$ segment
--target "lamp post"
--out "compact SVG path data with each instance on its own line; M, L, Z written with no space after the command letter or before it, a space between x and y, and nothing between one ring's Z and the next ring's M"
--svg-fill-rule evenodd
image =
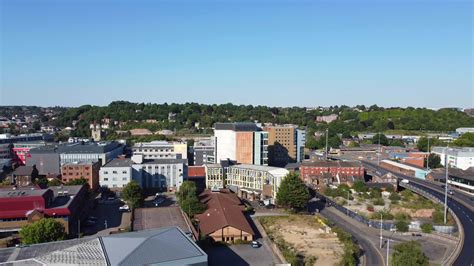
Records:
M330 129L326 129L326 143L325 156L326 158L324 159L328 160L328 130Z
M427 167L426 165L427 172L429 169L429 162L430 148L430 139L428 136L428 150L427 148L428 154L427 159L426 163L427 161Z
M387 239L387 253L386 266L389 266L389 257L390 243L391 239Z
M380 249L382 248L383 240L383 215L381 212L380 217L381 215L380 224Z
M449 172L448 174L449 169L448 154L447 155L448 149L448 147L446 147L445 152L445 170L446 168L445 175L445 190L444 215L444 224L448 223L447 222L447 210L448 186L448 182Z
M378 160L378 165L380 165L380 157L381 153L380 140L381 134L379 131L378 136L378 158L377 156Z

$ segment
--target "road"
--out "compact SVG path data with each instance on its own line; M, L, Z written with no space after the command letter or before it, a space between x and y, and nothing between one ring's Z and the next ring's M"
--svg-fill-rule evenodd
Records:
M464 240L464 244L460 253L454 264L456 265L474 265L474 221L473 223L474 213L468 206L472 205L471 201L465 202L465 195L456 193L457 194L448 198L448 206L456 215L459 219L463 227L465 236ZM441 187L436 184L431 183L427 181L421 180L379 167L379 166L371 162L363 161L364 167L375 169L383 174L389 172L401 178L408 179L412 185L436 197L442 201L444 201L444 194L442 191ZM459 203L464 201L464 203Z
M332 222L337 226L350 233L357 241L363 251L365 263L361 265L385 265L384 260L381 253L377 250L366 236L366 233L351 224L343 219L342 219L332 212L325 208L321 210L320 214L324 217L328 219Z

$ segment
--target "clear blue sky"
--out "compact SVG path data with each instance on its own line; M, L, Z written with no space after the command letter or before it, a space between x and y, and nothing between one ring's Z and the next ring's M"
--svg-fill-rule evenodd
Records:
M314 106L376 104L384 106L463 107L474 107L473 78L473 5L471 0L423 0L384 0L264 1L236 0L222 1L68 0L0 0L1 6L1 93L0 105L52 105L75 106L85 104L105 105L114 100L126 100L134 102L182 102L256 104L275 106Z

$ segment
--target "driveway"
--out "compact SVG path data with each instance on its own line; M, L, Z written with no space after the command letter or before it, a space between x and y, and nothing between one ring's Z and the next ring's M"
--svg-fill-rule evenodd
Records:
M126 228L130 226L130 212L122 212L118 210L120 206L124 205L124 203L117 199L118 200L111 200L99 201L96 208L90 212L90 216L97 217L97 221L94 225L88 226L84 224L81 225L81 229L84 234L88 235L99 234L104 235L108 235L110 231L115 231L119 228Z

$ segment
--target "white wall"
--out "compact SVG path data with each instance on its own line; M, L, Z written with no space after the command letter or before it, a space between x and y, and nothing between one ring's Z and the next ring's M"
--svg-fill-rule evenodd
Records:
M220 160L230 159L232 160L236 160L236 134L234 131L230 130L215 130L215 131L214 135L216 140L216 144L215 151L216 149L215 157L215 161L216 163L220 162Z
M100 186L106 186L110 188L122 188L132 180L132 167L102 167L99 172L99 180Z

